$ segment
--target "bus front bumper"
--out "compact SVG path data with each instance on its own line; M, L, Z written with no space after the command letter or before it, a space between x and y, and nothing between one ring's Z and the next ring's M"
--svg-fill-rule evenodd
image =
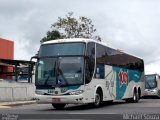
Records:
M155 89L145 89L144 96L157 96L157 90Z
M37 103L42 104L51 104L56 103L56 104L60 103L71 104L83 104L84 99L82 94L78 95L66 95L58 96L44 95L40 95L36 94L36 97Z

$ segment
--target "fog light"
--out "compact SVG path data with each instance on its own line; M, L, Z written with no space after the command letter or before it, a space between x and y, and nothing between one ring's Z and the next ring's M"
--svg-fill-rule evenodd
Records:
M68 94L72 95L78 95L83 93L85 91L81 90L76 90L78 91L73 91Z

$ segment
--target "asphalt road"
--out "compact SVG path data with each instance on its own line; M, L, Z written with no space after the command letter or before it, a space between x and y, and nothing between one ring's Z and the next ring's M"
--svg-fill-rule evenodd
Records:
M20 118L24 118L28 119L35 118L40 119L38 118L43 118L47 117L48 120L49 118L62 119L100 119L98 118L103 119L107 117L110 119L118 119L116 118L123 119L128 119L123 116L126 115L133 115L131 114L138 115L136 114L140 115L153 114L157 115L157 116L153 116L160 119L160 115L158 117L158 115L160 112L160 99L142 99L138 102L140 103L126 103L123 101L117 101L110 104L104 104L102 107L98 108L94 108L87 105L69 105L63 110L57 110L52 107L52 105L48 104L35 104L16 106L8 106L5 108L0 108L1 118L2 118L8 114L11 115L23 115L18 117ZM129 116L128 120L129 119L138 119L132 117L138 117L136 116ZM143 116L138 116L141 120L141 117L144 119L148 119Z

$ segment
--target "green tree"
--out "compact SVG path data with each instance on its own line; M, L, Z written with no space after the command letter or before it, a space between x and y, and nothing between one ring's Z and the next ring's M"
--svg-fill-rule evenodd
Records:
M52 34L55 32L49 32L48 30L47 35L47 37L44 37L41 41L41 42L50 40L53 39L51 40L62 38L88 38L97 40L101 41L101 37L96 35L95 36L96 28L95 30L93 23L92 25L92 20L88 18L82 16L77 19L74 17L73 16L73 12L69 12L65 17L66 18L58 17L58 18L57 22L56 22L51 25L51 29L52 27L54 31L55 29L58 33L58 37L54 37L54 35L57 35L57 34Z
M40 42L42 43L43 42L57 39L61 39L62 38L60 32L56 30L51 30L53 31L48 31L47 34L47 36L43 38L42 38Z

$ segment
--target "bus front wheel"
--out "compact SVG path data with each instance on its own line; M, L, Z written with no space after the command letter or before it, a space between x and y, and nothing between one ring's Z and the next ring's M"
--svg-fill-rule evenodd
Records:
M95 96L95 100L94 105L96 107L100 107L100 106L102 102L102 92L98 89L96 92Z
M52 106L56 109L63 109L64 108L66 104L52 104Z

